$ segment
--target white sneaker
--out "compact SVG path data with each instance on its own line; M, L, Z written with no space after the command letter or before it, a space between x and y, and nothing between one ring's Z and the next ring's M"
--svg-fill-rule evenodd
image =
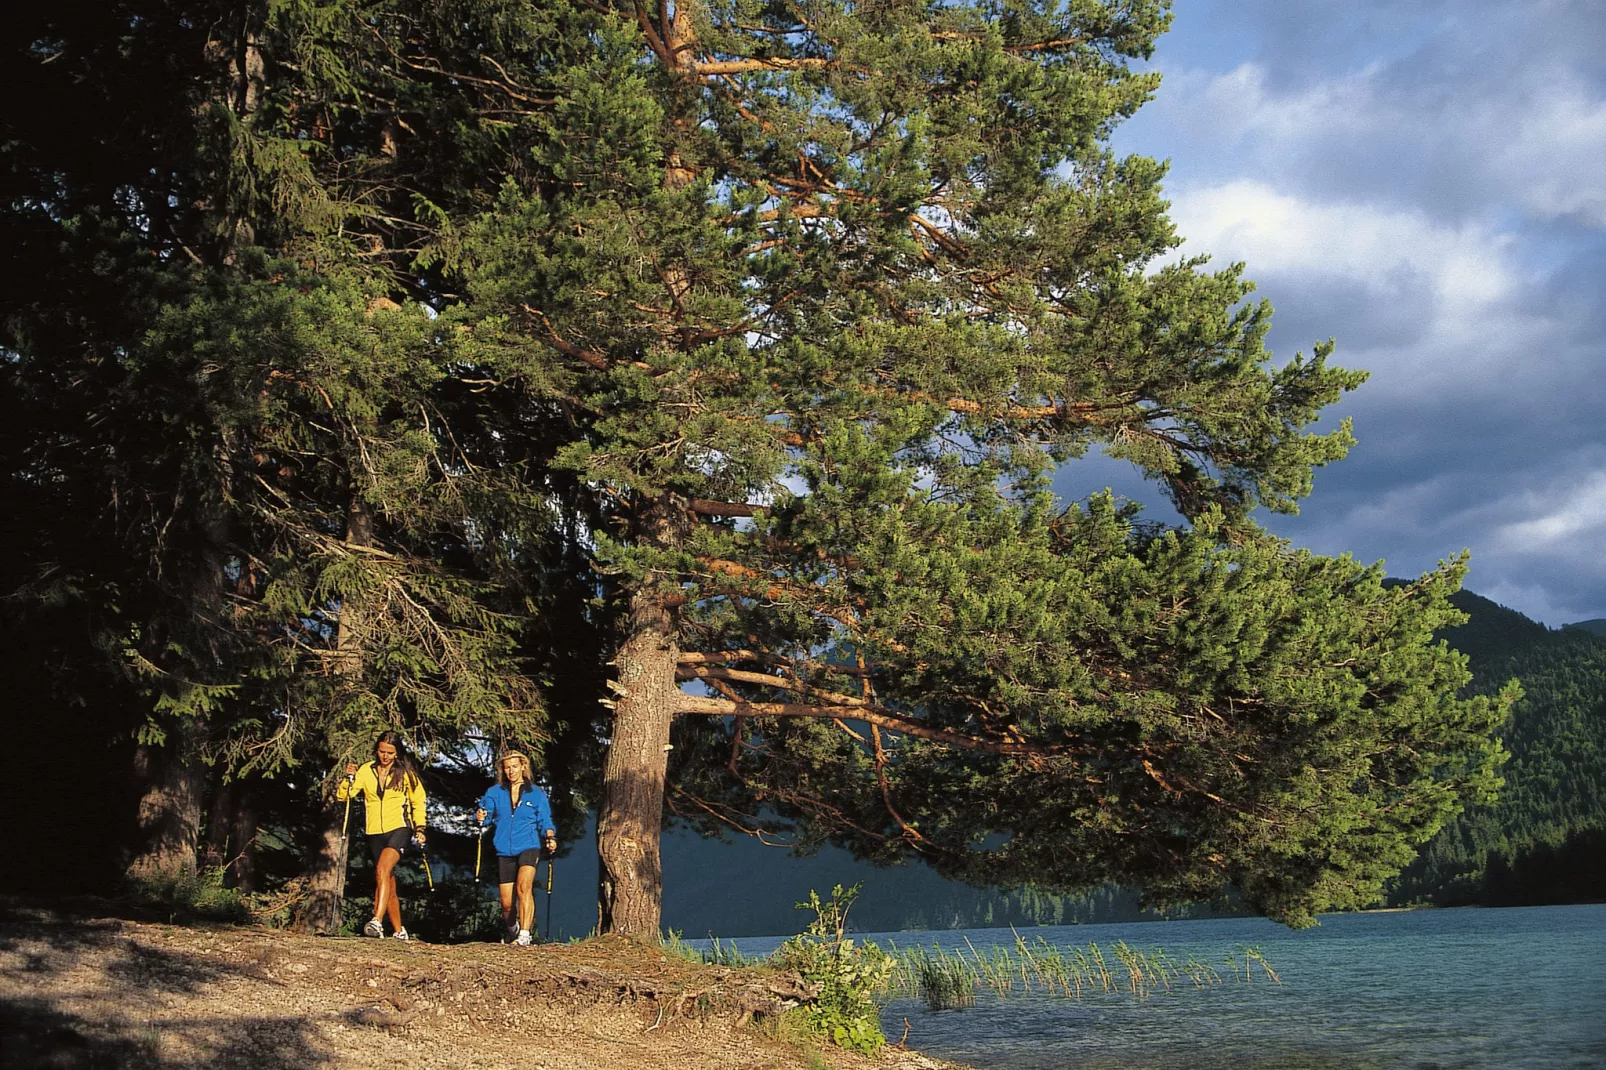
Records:
M532 936L529 930L522 928L519 932L515 942L519 946L530 946L533 942Z
M406 929L402 928L392 935L394 939L402 941L410 941L411 938Z
M363 934L370 937L380 938L384 938L384 930L382 921L377 918L372 918L365 926L363 930Z

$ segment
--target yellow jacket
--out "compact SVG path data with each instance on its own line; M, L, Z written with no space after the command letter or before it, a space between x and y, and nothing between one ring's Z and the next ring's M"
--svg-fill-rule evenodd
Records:
M407 777L403 790L389 789L381 791L373 761L360 766L352 781L342 777L337 788L337 801L344 801L355 792L361 796L366 811L366 834L373 835L387 833L403 827L418 828L425 826L426 796L423 787L416 777Z

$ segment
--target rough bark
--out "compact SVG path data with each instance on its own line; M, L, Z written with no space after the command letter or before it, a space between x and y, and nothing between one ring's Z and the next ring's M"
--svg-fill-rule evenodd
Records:
M200 754L204 727L195 719L186 718L177 725L164 747L144 743L135 750L135 775L142 788L137 814L139 845L126 870L134 879L153 879L196 872L206 768Z
M659 843L661 829L670 728L678 694L675 678L678 650L671 612L659 594L639 591L632 598L628 636L618 652L615 715L604 773L603 802L598 818L599 878L599 931L652 940L659 937L662 885Z
M338 933L342 920L342 904L347 871L346 804L333 802L332 793L327 798L324 820L312 847L312 859L307 869L307 895L298 909L294 925L298 929L324 934ZM333 662L333 672L350 686L357 686L362 676L366 628L357 598L347 595L342 602L336 633L336 657ZM348 545L366 547L373 546L373 519L354 487L350 500L345 541Z
M339 804L327 808L324 821L312 846L313 856L308 868L308 892L297 909L292 929L330 935L339 932L342 920L343 895L346 872L344 825L345 805Z

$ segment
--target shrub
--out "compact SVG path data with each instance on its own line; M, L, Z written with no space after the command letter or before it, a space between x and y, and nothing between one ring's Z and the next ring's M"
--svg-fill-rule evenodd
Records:
M777 966L797 971L805 981L819 986L819 993L807 1009L809 1026L815 1034L839 1046L864 1053L873 1053L887 1042L881 1028L877 998L889 988L897 961L872 942L859 943L846 935L846 915L860 891L860 884L846 890L837 884L826 902L811 890L808 901L796 904L799 909L811 909L816 916L804 932L783 942L771 961Z
M135 903L175 920L199 920L241 922L248 920L248 912L238 892L224 885L225 867L215 866L196 871L188 870L130 879L127 892Z

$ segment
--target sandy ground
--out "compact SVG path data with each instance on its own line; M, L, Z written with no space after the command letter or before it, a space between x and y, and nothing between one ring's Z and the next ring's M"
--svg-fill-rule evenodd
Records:
M26 1068L362 1068L514 1068L521 1070L663 1070L706 1067L718 1070L941 1070L948 1065L891 1047L872 1060L831 1048L812 1053L776 1040L748 1012L785 992L787 981L765 972L692 965L618 940L528 948L488 945L435 946L374 940L316 938L262 929L158 925L114 919L66 918L36 909L13 907L0 911L0 1068Z

